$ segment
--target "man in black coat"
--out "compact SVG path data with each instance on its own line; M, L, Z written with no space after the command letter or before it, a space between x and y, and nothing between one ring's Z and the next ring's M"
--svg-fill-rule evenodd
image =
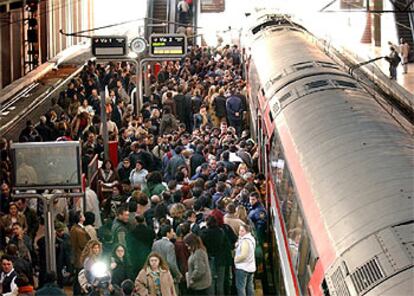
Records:
M197 145L195 153L191 156L190 161L190 163L191 177L195 175L197 167L206 162L203 152L204 146L202 145Z
M131 266L132 266L131 275L135 278L138 273L142 268L151 250L155 235L153 231L145 224L145 218L142 216L136 216L137 225L127 236L127 250L129 251L129 255Z

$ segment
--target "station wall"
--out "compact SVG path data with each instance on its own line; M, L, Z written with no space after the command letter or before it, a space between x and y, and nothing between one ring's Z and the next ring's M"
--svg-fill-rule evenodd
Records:
M94 0L41 0L37 1L37 10L30 12L25 1L11 0L0 1L0 42L1 46L0 51L0 89L1 89L33 70L38 65L44 63L57 55L63 50L71 46L83 42L85 38L77 37L67 37L59 33L60 29L70 33L90 29L94 27ZM34 42L28 43L28 18L36 19ZM28 51L34 51L34 55L29 55ZM37 59L37 65L32 62Z

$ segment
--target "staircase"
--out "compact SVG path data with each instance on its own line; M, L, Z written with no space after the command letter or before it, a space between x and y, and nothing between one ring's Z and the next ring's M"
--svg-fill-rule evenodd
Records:
M152 20L150 23L153 25L159 25L163 23L167 24L164 28L164 26L155 26L151 28L152 33L167 33L168 23L169 19L168 14L169 14L169 10L168 3L169 5L169 0L153 0L152 3L152 18L157 20Z
M398 38L402 38L407 41L412 51L414 48L413 31L414 29L408 12L398 12L394 14L396 23ZM396 0L395 3L395 9L397 12L399 7L401 10L405 8L411 0ZM413 9L412 6L414 5L411 5L411 9ZM412 59L413 58L411 54L411 61Z

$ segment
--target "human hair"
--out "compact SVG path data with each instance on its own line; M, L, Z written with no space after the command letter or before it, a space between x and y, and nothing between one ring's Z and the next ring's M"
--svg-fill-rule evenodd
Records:
M244 206L242 205L238 205L236 209L235 217L241 220L245 223L248 223L248 217L247 212Z
M243 227L247 233L250 233L252 229L250 225L245 223L243 223L239 225L241 226L239 227Z
M102 244L97 240L89 240L82 251L80 258L82 263L84 262L86 258L91 257L95 257L92 250L96 245L100 245L99 246L102 253Z
M85 226L89 225L93 225L95 221L95 214L93 212L87 211L89 212L85 212L85 220L84 224Z
M50 272L46 272L44 281L46 282L44 283L55 283L57 280L57 276L56 272L52 271L48 271Z
M125 205L121 205L117 210L117 216L123 215L125 211L126 212L128 211L128 209Z
M205 251L206 249L200 237L193 233L188 233L184 238L184 243L189 247L191 252L194 253L196 250L201 249Z
M170 233L172 229L172 226L170 225L162 225L160 229L160 236L162 237L166 237L168 233Z
M177 226L176 233L177 237L183 237L189 233L190 231L190 224L185 222L186 223L182 223Z
M146 261L144 265L144 270L148 268L150 268L150 262L149 264L150 258L155 257L159 259L159 265L160 269L167 270L168 272L169 268L167 262L165 261L161 255L156 252L151 252L148 256Z
M182 218L182 217L184 214L186 209L184 205L181 203L176 203L172 205L170 211L170 216L173 218Z
M126 258L127 252L126 246L122 245L124 244L119 244L119 243L115 245L112 250L112 255L115 259L116 258L118 257L116 253L116 250L120 247L122 247L123 248L125 253L124 254L124 258Z
M207 221L206 219L207 227L210 228L218 227L218 222L214 216L208 216Z

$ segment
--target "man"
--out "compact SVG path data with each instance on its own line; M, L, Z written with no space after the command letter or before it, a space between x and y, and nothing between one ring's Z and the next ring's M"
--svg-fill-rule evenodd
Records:
M259 193L255 192L251 192L249 197L250 207L250 209L248 214L248 218L254 223L257 233L259 242L262 243L264 240L266 228L267 220L266 210L259 200Z
M65 296L66 294L60 289L56 283L56 273L52 271L53 272L47 272L45 276L45 284L42 288L37 291L35 295L38 296Z
M146 225L144 216L140 215L135 217L137 224L135 228L128 234L127 239L127 249L129 252L129 256L132 269L131 271L134 276L136 276L143 266L151 250L152 245L154 240L154 233L152 229Z
M162 225L160 231L160 233L162 238L154 242L152 249L152 251L160 254L167 262L169 266L172 275L174 279L175 283L179 283L182 277L182 275L179 270L177 263L174 244L170 241L175 237L175 233L173 229L170 225Z
M130 161L128 157L125 157L121 163L119 165L117 171L120 181L121 182L123 182L129 180L130 174L132 170L131 162Z
M227 99L226 104L226 111L227 115L230 125L234 127L237 131L237 135L240 135L241 131L243 106L242 101L240 97L235 95L235 91L233 90L232 89L230 97Z
M27 206L26 199L22 198L21 198L17 200L16 201L16 205L20 213L22 213L26 218L26 222L28 226L28 230L27 233L33 241L38 230L39 226L39 221L36 212L32 209Z
M11 238L9 243L11 243L17 246L19 251L19 257L21 257L33 263L33 262L35 258L32 258L33 254L34 256L34 251L32 242L30 237L24 233L22 226L19 222L15 222L14 224L13 222L12 229L13 235Z
M128 105L130 102L131 101L129 96L125 89L123 87L122 82L123 81L119 80L117 82L117 89L118 97L126 104L124 105Z
M390 49L390 54L384 58L389 62L390 66L389 67L390 76L390 79L395 80L396 80L397 74L397 67L398 65L401 61L401 59L399 55L394 46L391 46Z
M399 49L401 55L402 61L403 70L403 74L405 74L407 73L408 65L407 67L408 62L408 58L410 50L410 46L409 46L407 41L402 38L400 40L400 44Z
M185 158L182 153L184 150L182 146L177 146L174 151L175 151L175 155L170 159L166 168L167 177L167 181L173 179L177 171L178 167L183 165L186 166L186 163Z
M198 145L197 146L195 152L190 158L190 175L193 176L196 174L196 169L201 165L206 162L206 160L203 154L204 146L200 144Z
M55 223L56 241L56 265L58 271L62 271L65 269L67 274L60 272L57 276L57 280L60 287L63 288L64 284L64 277L68 277L69 273L73 273L73 266L71 260L72 255L72 251L69 234L65 232L66 225L60 222ZM44 278L45 284L51 283L46 274Z
M124 206L122 206L118 208L117 212L117 216L114 220L111 229L113 237L113 245L120 244L126 246L126 238L128 231L129 212L127 208Z
M72 227L70 231L71 245L72 245L73 265L75 270L74 274L73 293L75 295L81 295L81 289L78 280L78 275L79 271L83 268L83 263L80 258L83 250L90 238L83 225L85 218L81 211L77 211L73 218L74 225Z
M14 294L13 291L15 291L17 288L15 281L17 277L17 273L14 269L12 260L8 255L4 255L1 259L1 271L0 278L1 290L2 296L10 296Z

